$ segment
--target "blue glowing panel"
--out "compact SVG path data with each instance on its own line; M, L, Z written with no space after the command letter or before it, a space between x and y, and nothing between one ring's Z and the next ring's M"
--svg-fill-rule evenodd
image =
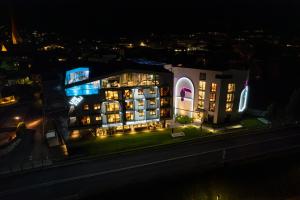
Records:
M242 112L246 110L248 98L249 88L247 85L242 91L241 94L240 99L238 112Z
M80 85L65 89L66 95L67 96L74 96L87 95L91 95L98 94L99 93L100 85L100 80L96 81Z
M82 68L78 68L71 70L67 71L66 74L65 81L65 85L71 84L77 82L85 80L89 78L89 68L85 67L80 67Z

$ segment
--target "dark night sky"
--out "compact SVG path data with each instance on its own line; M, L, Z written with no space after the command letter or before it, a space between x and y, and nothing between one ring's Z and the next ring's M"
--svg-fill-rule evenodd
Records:
M292 1L280 0L248 0L244 1L238 0L185 0L181 1L161 0L141 0L139 1L127 0L33 0L0 0L0 8L2 9L0 15L0 24L8 22L7 14L13 10L20 28L35 28L45 30L52 30L67 33L84 35L94 33L115 31L116 32L127 32L160 31L181 32L199 30L233 30L242 28L253 27L257 28L261 27L273 29L281 32L300 31L300 8L300 1L296 0Z

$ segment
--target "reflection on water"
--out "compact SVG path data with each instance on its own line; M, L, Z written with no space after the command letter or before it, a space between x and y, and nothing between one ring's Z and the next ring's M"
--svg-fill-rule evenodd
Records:
M285 158L263 161L241 166L229 166L202 174L195 172L179 177L174 176L168 179L154 181L151 183L139 184L136 186L129 186L115 192L110 192L106 195L102 194L97 199L159 199L186 200L264 200L268 199L277 200L293 200L300 199L300 159L295 159L300 156L290 156L290 158Z

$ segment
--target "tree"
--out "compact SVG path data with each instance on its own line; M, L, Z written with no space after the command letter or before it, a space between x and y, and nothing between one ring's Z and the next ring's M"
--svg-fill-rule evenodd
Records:
M296 121L300 120L300 88L299 88L295 90L294 91L290 98L289 102L286 107L286 113L289 120Z

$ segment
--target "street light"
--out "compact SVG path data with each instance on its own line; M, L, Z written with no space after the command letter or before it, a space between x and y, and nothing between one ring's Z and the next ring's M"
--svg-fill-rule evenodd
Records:
M15 116L14 119L18 121L19 119L20 121L20 116Z

